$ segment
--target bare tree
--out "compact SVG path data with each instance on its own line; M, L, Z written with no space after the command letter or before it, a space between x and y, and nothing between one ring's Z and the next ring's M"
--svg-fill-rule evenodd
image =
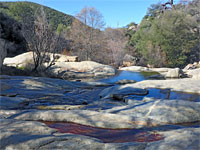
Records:
M93 7L87 8L89 7L85 7L76 16L78 20L75 20L72 25L71 30L71 39L73 44L72 45L73 49L76 49L79 56L83 60L92 60L96 50L97 52L98 50L100 45L99 36L101 33L100 29L102 29L104 25L103 17L102 16L98 10L97 10Z
M125 49L124 51L127 41L127 40L125 36L125 31L124 33L123 29L118 29L106 28L105 30L105 34L107 41L107 46L109 50L108 49L109 53L109 54L111 61L112 64L117 67L117 66L121 65L123 58L125 54ZM108 55L107 53L106 55Z
M30 17L26 19L24 19L23 26L23 33L28 45L29 51L30 49L33 53L34 66L33 71L38 71L40 70L45 71L53 65L56 57L55 58L55 54L58 50L58 44L60 37L60 35L56 35L56 34L50 26L48 22L46 14L42 6L35 14L35 16ZM43 65L46 64L46 66Z

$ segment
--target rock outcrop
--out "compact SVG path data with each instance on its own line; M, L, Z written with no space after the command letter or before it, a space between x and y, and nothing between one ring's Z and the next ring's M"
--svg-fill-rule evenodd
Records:
M180 99L177 100L155 99L148 101L141 101L137 104L132 104L128 105L120 101L113 101L112 96L115 94L127 95L132 94L145 96L149 91L143 88L151 87L164 88L169 88L177 90L189 91L195 93L200 93L199 88L199 80L191 79L177 79L169 80L167 85L167 80L159 80L145 81L124 85L117 85L110 87L111 85L99 82L72 82L64 80L40 77L8 76L2 75L0 78L1 83L0 104L0 140L2 149L56 149L103 149L107 150L112 149L145 149L152 150L156 149L160 150L173 148L175 150L199 149L199 143L200 129L198 124L200 120L200 103L198 102ZM102 133L95 132L96 129L101 130L107 130L112 134L106 135L109 142L103 142L104 136L98 138L94 135ZM116 136L112 136L123 130L134 131L134 133L127 133L131 136L127 137L122 133L118 134L118 138L122 138L123 140L116 140ZM49 124L53 121L61 124L58 126ZM70 122L75 127L63 126ZM129 142L122 142L125 138L129 138ZM137 139L131 141L130 138ZM102 99L98 98L101 94ZM90 136L86 134L91 132ZM115 139L113 142L111 138ZM87 125L84 127L80 126Z
M26 43L25 39L22 34L21 31L21 25L13 19L9 17L2 13L0 13L0 18L1 22L0 23L0 33L1 51L2 53L2 50L7 52L7 56L10 57L12 57L20 54L25 52L26 50Z
M194 62L193 64L189 64L183 69L186 70L190 70L200 68L200 62Z
M76 79L98 77L110 76L115 75L115 70L113 67L106 65L105 65L91 61L87 61L77 62L78 61L78 57L76 56L67 56L60 54L55 54L55 55L57 59L55 61L53 66L49 68L48 73L51 76L66 79ZM4 65L18 67L23 67L25 70L26 68L30 70L34 65L33 56L33 52L28 52L20 55L16 56L12 58L5 58L4 63ZM49 53L49 57L51 61L53 57L52 55L54 54Z
M130 55L126 54L123 59L123 64L121 64L125 67L133 66L136 65L137 58Z
M195 79L200 79L200 68L196 69L190 70L185 70L185 74L187 74L187 76Z
M174 68L176 69L172 69L167 72L165 76L167 78L180 78L183 74L182 70L178 68Z

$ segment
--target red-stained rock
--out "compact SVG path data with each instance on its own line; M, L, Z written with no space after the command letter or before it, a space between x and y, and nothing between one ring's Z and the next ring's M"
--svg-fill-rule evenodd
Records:
M101 128L97 128L89 126L78 124L67 122L43 122L49 127L57 129L60 133L69 133L82 135L89 136L102 140L105 143L116 143L135 142L151 142L158 141L163 139L165 138L161 135L155 132L144 131L144 129L113 129Z

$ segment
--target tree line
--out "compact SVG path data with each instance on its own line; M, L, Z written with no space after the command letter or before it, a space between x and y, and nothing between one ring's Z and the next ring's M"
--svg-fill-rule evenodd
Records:
M164 10L162 4L156 4L152 5L148 10L146 15L138 26L135 32L129 33L129 40L128 45L132 48L134 48L136 56L140 58L138 63L142 65L150 64L156 67L160 67L164 66L169 67L182 67L189 63L192 63L200 60L200 0L193 0L191 1L182 1L172 7L168 7L166 8L165 4Z
M98 10L93 7L85 7L74 17L77 19L71 19L66 16L60 15L61 21L58 20L49 13L49 9L42 7L36 9L30 8L30 5L24 6L24 3L18 3L18 8L11 4L12 10L6 13L21 22L23 34L26 40L28 49L34 52L34 58L35 66L34 70L38 70L42 64L48 61L49 53L63 53L69 55L77 55L80 60L90 60L106 64L109 64L117 67L121 65L125 54L129 54L137 58L137 65L152 65L155 67L182 67L188 63L192 63L195 61L199 61L200 47L200 0L193 0L188 2L182 1L176 5L172 3L170 8L160 3L149 6L147 13L139 25L133 22L125 27L119 28L105 28L105 23L102 15ZM53 54L53 58L45 68L51 67L56 59ZM7 10L4 5L0 5L0 10L3 10L5 14ZM23 9L24 13L18 13L22 11ZM21 4L23 7L19 7Z

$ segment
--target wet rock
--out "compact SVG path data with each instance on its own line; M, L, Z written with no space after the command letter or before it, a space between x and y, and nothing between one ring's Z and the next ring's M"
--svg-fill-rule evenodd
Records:
M10 94L17 93L17 97L8 97L2 96L0 104L1 108L0 113L0 134L1 148L6 149L79 149L141 149L175 149L179 150L180 148L185 149L199 149L198 144L199 130L185 128L182 130L170 129L170 131L165 128L162 132L157 133L154 135L164 135L164 138L159 141L148 143L144 139L140 133L137 137L141 143L136 142L122 143L104 143L98 139L86 136L77 135L70 133L60 133L56 130L48 127L43 123L36 121L57 121L72 122L95 127L108 128L115 129L132 128L145 130L149 127L155 126L158 130L160 125L164 125L182 123L195 122L200 120L200 103L180 100L160 100L146 97L141 100L136 100L137 95L144 95L149 92L144 89L150 87L169 88L173 90L190 91L198 93L200 85L199 80L191 79L184 79L144 81L132 84L114 86L101 91L106 86L110 86L110 84L105 84L101 82L71 82L63 80L37 77L21 77L9 76L1 79L1 83L8 85L0 92ZM108 100L104 98L110 98L117 95L120 100L123 98L124 102ZM98 95L101 92L103 99L99 100ZM52 106L46 105L46 103L56 103ZM27 104L35 106L33 107L23 107ZM82 105L74 105L84 103L89 105ZM43 110L31 109L31 108L38 108ZM19 110L22 104L23 109ZM33 97L27 99L24 97ZM44 101L44 104L39 103ZM133 93L137 94L132 96Z
M99 94L100 98L106 99L108 98L112 98L114 94L115 95L124 95L122 96L131 95L146 95L148 94L148 90L144 89L131 87L129 83L128 85L124 85L120 86L119 85L107 88L108 89L105 89Z
M191 79L187 78L185 79L179 79L163 80L147 80L128 85L128 87L137 88L146 88L144 89L151 88L167 89L171 89L171 91L177 91L189 93L193 93L200 94L200 88L199 90L200 84L200 83L198 79ZM120 87L123 88L125 87Z
M114 83L117 84L125 84L136 83L138 81L133 80L129 80L123 79L125 80L119 80L116 82Z
M16 98L19 98L19 101L16 100L16 103L12 103L17 107L18 105L16 104L20 103L19 107L25 109L36 108L37 106L44 105L80 105L85 102L89 103L89 102L93 101L92 97L96 97L98 98L97 94L94 93L97 91L92 91L95 87L96 89L96 84L89 83L75 82L70 82L65 80L37 77L9 76L9 78L3 79L1 79L1 84L6 86L1 86L1 91L2 101L4 96L16 96ZM27 100L21 101L20 101L21 97L22 98Z
M145 103L142 101L138 100L134 100L134 97L133 99L127 98L124 99L124 100L127 105L139 105Z
M124 103L124 95L120 94L112 94L110 95L111 99L119 101L123 101Z
M102 87L111 86L112 84L101 82L85 82L88 86L93 87Z
M153 79L156 80L154 79L160 80L161 79L165 79L164 75L158 74L160 75L153 75L147 78L152 79Z
M9 85L5 83L1 83L0 89L1 91L10 89L12 87L10 86ZM1 94L1 93L0 92L0 94Z
M115 143L103 143L101 140L87 136L84 136L67 133L58 133L56 129L50 128L46 125L44 123L32 121L23 121L8 119L1 119L0 129L1 135L0 134L1 146L2 149L18 149L22 150L31 149L36 149L40 150L47 149L72 149L77 150L84 149L82 150L95 149L109 150L111 149L122 150L120 149L143 150L152 150L156 149L160 150L162 149L185 150L189 149L194 150L199 149L199 135L200 131L199 128L191 128L159 132L154 135L159 134L164 135L164 139L157 141L145 142L139 141L141 142ZM136 137L142 140L142 133Z
M169 78L178 78L183 76L183 73L181 69L177 68L151 68L139 66L131 66L129 67L123 67L118 70L122 70L130 71L139 72L156 72L160 73L160 75L152 76L152 78L161 79L164 77Z
M156 131L152 132L149 130L148 129L145 131L141 129L119 129L113 130L105 128L96 128L79 124L67 122L44 122L45 124L51 128L54 128L58 130L58 132L63 133L69 133L83 135L93 137L101 140L102 142L107 143L116 143L135 142L153 142L157 141L165 139L164 138L162 135L157 133Z

